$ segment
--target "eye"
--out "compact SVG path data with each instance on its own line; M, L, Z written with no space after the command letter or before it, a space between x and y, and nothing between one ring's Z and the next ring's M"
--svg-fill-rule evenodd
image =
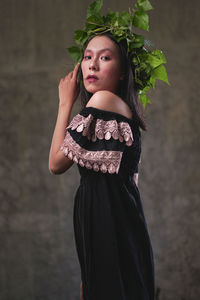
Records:
M86 60L91 58L91 56L89 55L85 55L87 56L84 56L85 61Z
M102 56L101 58L104 60L110 60L110 57L108 56Z

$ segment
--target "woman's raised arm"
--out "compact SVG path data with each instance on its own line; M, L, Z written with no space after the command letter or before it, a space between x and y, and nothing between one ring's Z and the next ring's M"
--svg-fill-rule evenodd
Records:
M66 77L61 79L59 85L59 103L57 119L52 140L49 156L49 169L52 174L60 174L64 172L72 166L73 161L66 157L60 149L62 143L65 137L66 132L66 128L69 124L70 116L73 105L77 98L79 94L80 89L80 85L77 79L78 70L79 66L79 62L75 67L73 71L69 73Z

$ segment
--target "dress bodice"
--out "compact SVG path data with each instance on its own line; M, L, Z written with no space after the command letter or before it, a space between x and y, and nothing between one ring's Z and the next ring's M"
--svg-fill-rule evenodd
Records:
M91 173L94 175L99 172L113 174L117 174L123 178L132 175L138 171L138 165L141 153L141 135L139 127L137 123L121 114L92 107L84 107L77 116L76 114L66 129L66 136L61 148L64 152L64 154L77 163L80 175L83 176Z

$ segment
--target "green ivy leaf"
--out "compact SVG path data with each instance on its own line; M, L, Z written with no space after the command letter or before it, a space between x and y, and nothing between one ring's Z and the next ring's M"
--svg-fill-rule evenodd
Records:
M151 88L151 85L150 84L148 85L144 88L142 92L145 93Z
M111 17L110 22L111 26L118 26L119 18L119 12L116 12L112 14L112 19Z
M81 61L82 55L82 51L79 47L73 46L66 49L68 50L68 51L74 60L77 62Z
M150 84L153 88L154 90L155 86L155 78L151 77L150 78L149 82Z
M135 42L140 43L143 45L144 43L144 37L141 35L139 35L135 34L134 38L135 36Z
M165 82L169 85L170 85L169 83L167 74L166 69L163 65L161 65L159 66L152 71L151 75L153 79L157 79L161 80Z
M89 17L88 17L86 21L86 31L96 29L98 27L102 27L100 26L104 25L104 22L102 17L100 16L93 15Z
M133 42L131 45L132 48L138 48L142 47L142 46L141 42Z
M157 56L157 60L158 58L161 62L162 60L162 63L166 63L167 62L165 57L162 51L157 49L155 50L153 50L152 53L156 58Z
M87 39L87 33L85 31L81 30L77 30L76 29L74 38L76 43L81 45L84 44L84 43Z
M113 19L115 15L115 13L111 11L109 13L108 12L106 16L104 16L104 19L105 23L110 23Z
M132 19L132 22L133 26L137 27L138 28L145 29L143 30L149 31L149 18L146 12L141 10L140 11L136 11Z
M122 12L119 18L119 24L123 26L127 26L127 24L131 23L132 17L131 19L131 15L127 12Z
M136 67L139 63L139 60L137 56L134 56L132 60L133 63Z
M164 63L166 63L166 61L164 57L158 56L154 53L153 52L151 53L146 54L145 60L153 67L151 68L155 68Z
M144 37L141 35L134 34L134 36L132 40L131 42L130 40L129 46L129 50L136 48L140 48L143 47L144 43Z
M98 0L93 2L88 6L87 13L87 18L93 15L100 15L100 11L103 4L103 0Z
M138 96L144 108L145 108L147 103L151 103L150 99L146 96L146 93L142 91L141 95L139 92Z
M149 64L153 69L164 63L166 63L166 59L163 53L161 52L163 51L157 50L153 50L155 51L151 51L143 52L140 54L139 55L140 60L149 63Z
M153 8L151 4L148 0L138 0L138 1L135 6L137 9L143 9L145 11L152 10Z

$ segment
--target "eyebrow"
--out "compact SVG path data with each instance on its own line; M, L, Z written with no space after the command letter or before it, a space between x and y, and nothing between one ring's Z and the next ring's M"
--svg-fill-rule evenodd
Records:
M113 51L109 48L106 48L102 49L96 52L100 52L100 53L105 51L109 51L113 53ZM86 49L85 52L94 52L90 49Z

